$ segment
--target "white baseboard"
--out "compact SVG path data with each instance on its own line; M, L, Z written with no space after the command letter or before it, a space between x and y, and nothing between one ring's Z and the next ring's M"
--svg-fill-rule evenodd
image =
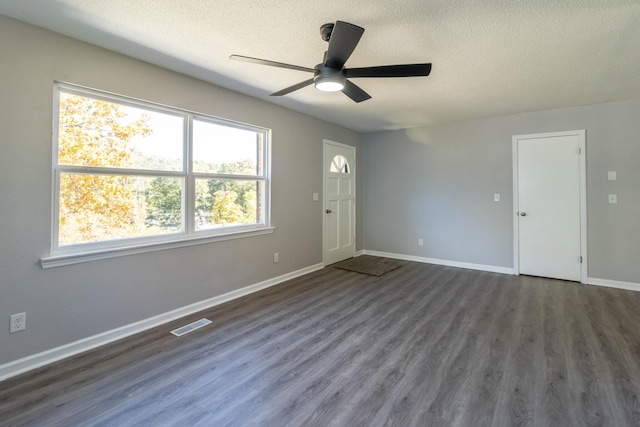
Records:
M608 287L629 290L636 291L640 291L640 283L636 283L619 281L605 279L591 278L589 277L587 280L587 284L592 285Z
M476 270L513 275L513 269L511 268L486 265L476 264L445 260L421 257L416 256L374 251L364 249L363 254L390 258L440 265Z
M115 341L155 327L183 317L261 290L324 268L324 264L320 263L258 283L215 297L183 307L128 325L86 338L36 354L10 362L0 366L0 381L43 366L78 354Z
M512 268L483 265L436 259L407 255L367 250L362 250L361 254L384 257L418 262L471 269L476 270L500 273L513 275L514 272ZM640 292L640 283L627 282L594 278L588 277L586 284L621 289Z

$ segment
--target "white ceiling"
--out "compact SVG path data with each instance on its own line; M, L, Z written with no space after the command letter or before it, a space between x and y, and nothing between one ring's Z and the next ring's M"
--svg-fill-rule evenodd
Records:
M338 1L294 0L0 0L0 13L30 23L241 92L359 131L395 129L546 109L599 103L640 97L640 0L345 0ZM434 63L430 77L387 79L353 79L373 98L358 105L341 93L322 93L310 86L284 97L272 98L268 94L310 78L306 73L228 60L232 53L310 67L320 62L327 45L320 37L319 26L339 19L365 28L364 35L346 66L355 67L423 62Z

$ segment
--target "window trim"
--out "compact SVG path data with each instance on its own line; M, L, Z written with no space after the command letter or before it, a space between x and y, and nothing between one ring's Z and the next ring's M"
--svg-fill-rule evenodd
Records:
M52 197L50 254L40 259L42 268L48 268L159 250L188 246L273 233L275 228L271 226L271 129L238 122L180 108L172 107L148 101L68 83L55 81L53 95L52 140ZM178 232L96 242L81 243L59 246L60 175L63 173L118 174L136 176L155 176L178 177L184 179L183 203L182 207L183 221L182 230ZM61 92L177 116L183 118L183 170L176 171L110 167L90 167L58 164L59 125L59 109ZM202 229L197 229L195 222L195 182L202 174L194 172L192 167L193 127L194 120L199 120L233 128L252 131L262 135L262 157L263 169L261 175L225 175L224 178L234 180L248 180L262 182L263 191L262 222L258 224L234 225Z

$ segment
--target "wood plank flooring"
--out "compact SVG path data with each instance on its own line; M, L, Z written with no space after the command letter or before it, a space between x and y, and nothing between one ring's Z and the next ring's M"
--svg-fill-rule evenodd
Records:
M540 278L505 275L402 261L403 267L380 277L327 268L166 325L0 383L0 426L508 426L640 426L640 293ZM214 323L177 339L168 331L204 316Z

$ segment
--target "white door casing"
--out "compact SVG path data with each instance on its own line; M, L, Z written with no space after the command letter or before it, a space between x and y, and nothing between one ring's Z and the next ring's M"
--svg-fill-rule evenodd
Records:
M586 283L587 278L586 235L586 189L585 134L584 130L513 136L514 187L514 273L556 278Z
M324 199L323 213L324 217L323 226L323 262L327 265L355 256L355 212L356 156L355 147L325 140L323 162Z

